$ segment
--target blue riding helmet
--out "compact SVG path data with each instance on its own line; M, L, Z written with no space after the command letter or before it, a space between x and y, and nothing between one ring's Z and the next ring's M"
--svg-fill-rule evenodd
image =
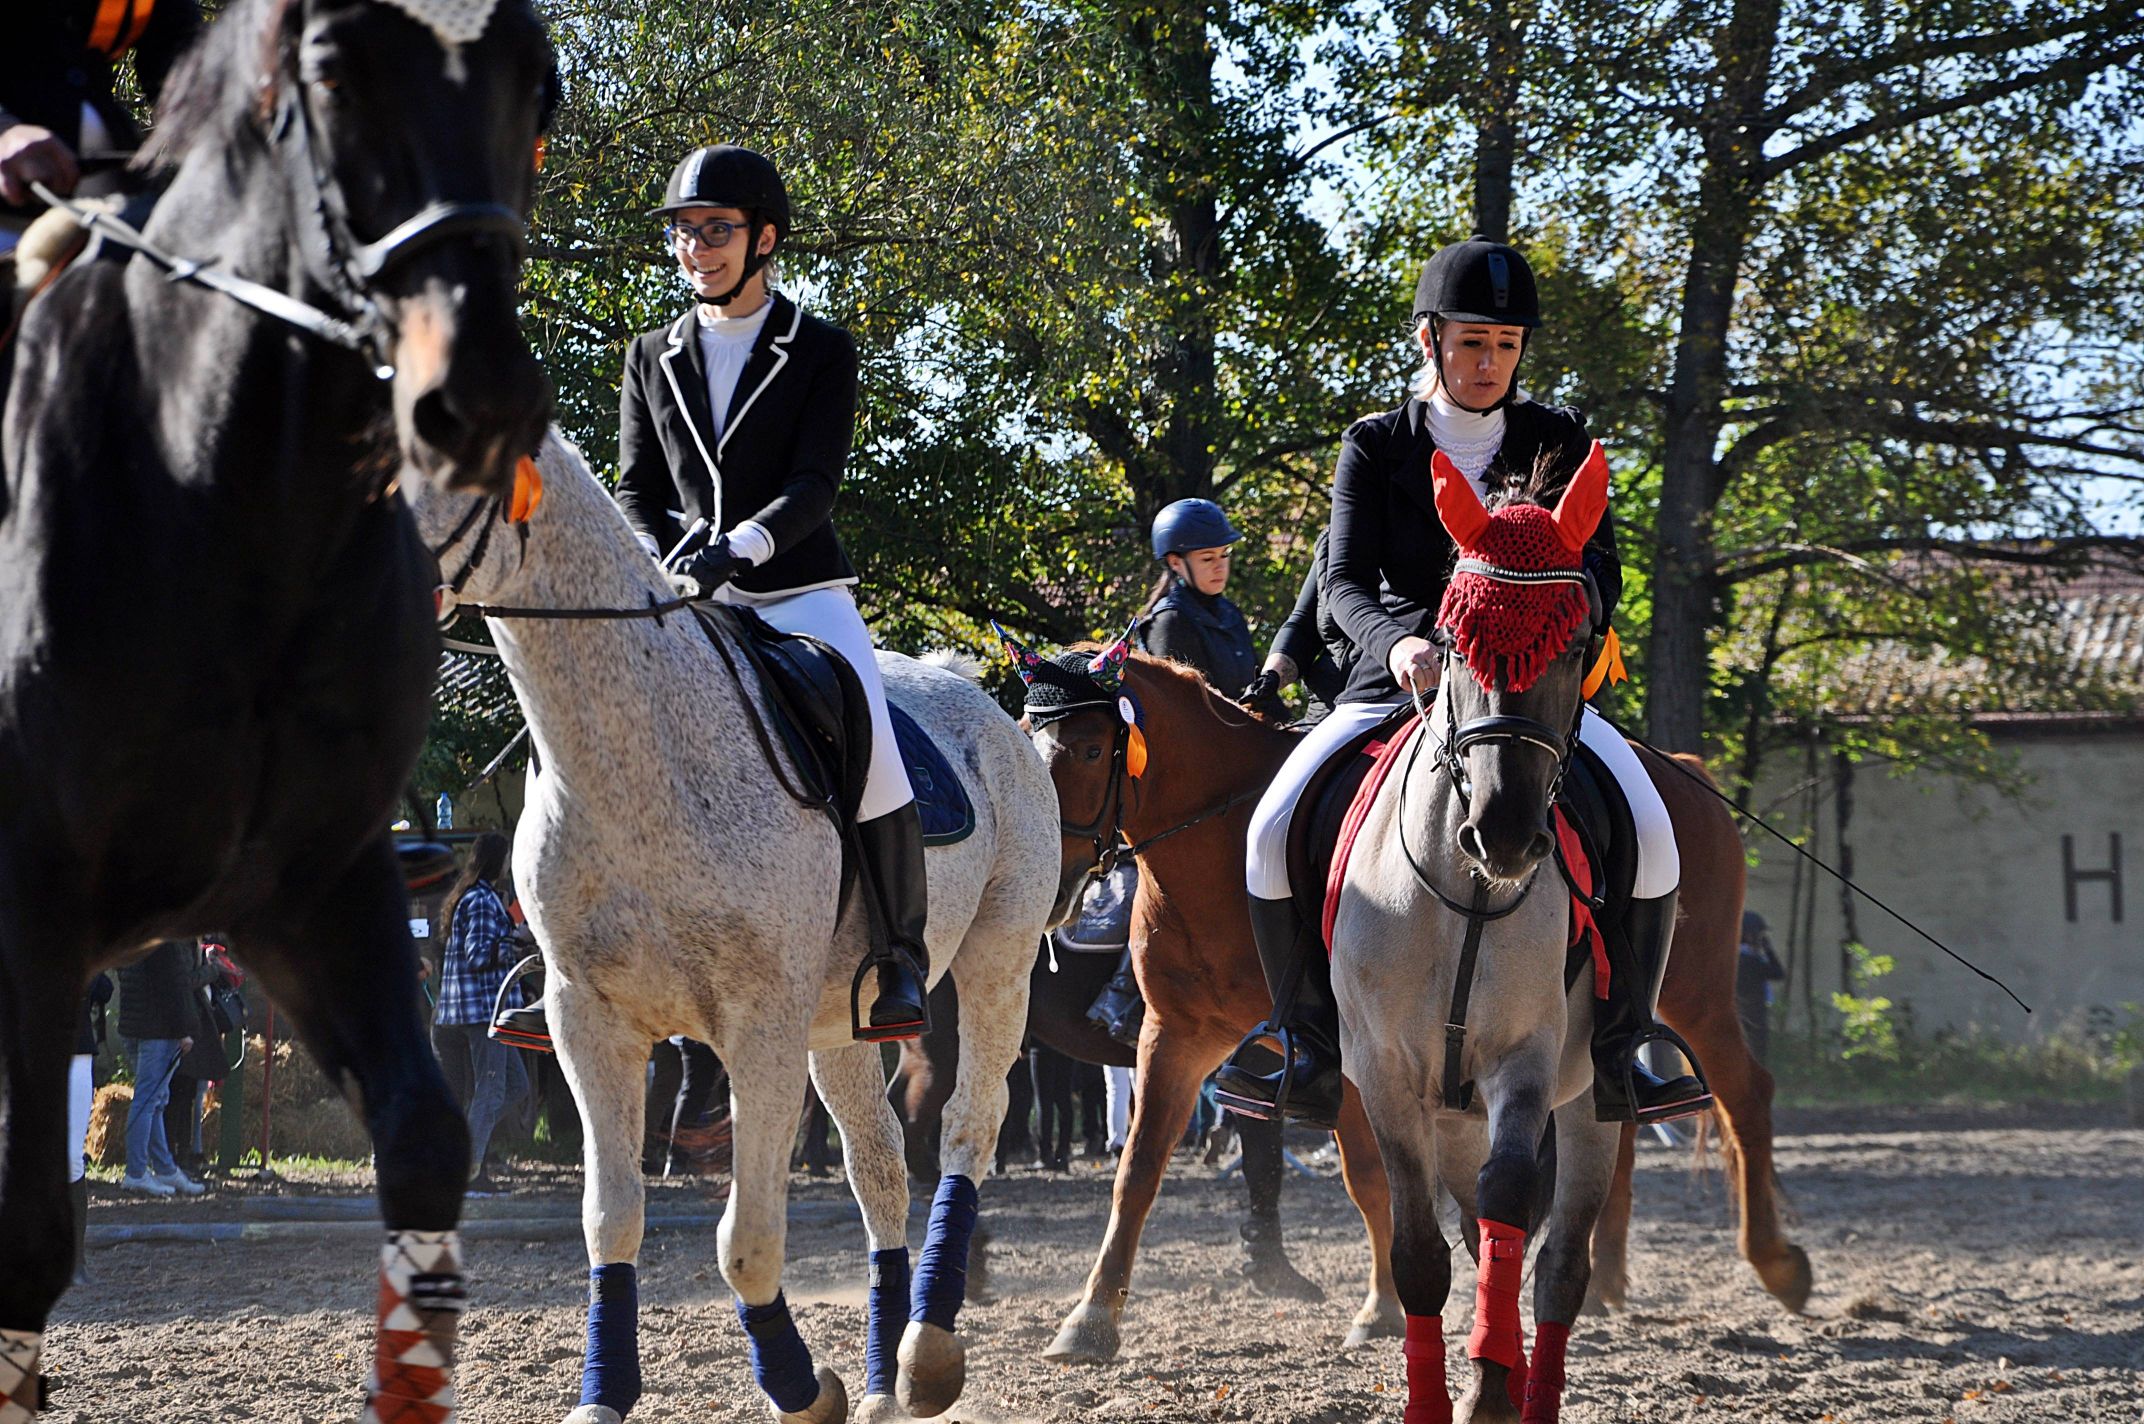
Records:
M1244 537L1232 525L1223 509L1211 500L1192 498L1177 501L1163 508L1155 517L1151 531L1151 546L1156 560L1197 549L1225 546Z

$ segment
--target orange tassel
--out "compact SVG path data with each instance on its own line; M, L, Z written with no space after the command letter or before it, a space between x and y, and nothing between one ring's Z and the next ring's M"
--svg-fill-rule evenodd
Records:
M1612 626L1606 631L1601 652L1585 680L1582 689L1582 699L1591 699L1603 685L1612 685L1629 680L1617 633Z
M1129 728L1126 759L1126 766L1129 777L1135 779L1142 777L1148 764L1148 747L1142 729L1135 725Z
M526 523L540 503L543 493L543 480L532 457L523 456L517 464L507 517L509 523Z
M545 136L539 135L535 141L533 153L533 170L540 173L544 167L547 153L547 140Z

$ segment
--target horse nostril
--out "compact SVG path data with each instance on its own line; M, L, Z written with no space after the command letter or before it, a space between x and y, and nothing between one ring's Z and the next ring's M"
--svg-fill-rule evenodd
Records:
M1478 829L1470 822L1462 825L1457 836L1459 845L1463 853L1478 864L1486 864L1485 855Z
M468 438L469 427L445 386L437 386L417 398L412 407L411 418L415 433L430 447L451 454L459 454Z
M1537 863L1548 858L1554 852L1554 841L1548 832L1544 830L1535 832L1528 849L1529 860Z

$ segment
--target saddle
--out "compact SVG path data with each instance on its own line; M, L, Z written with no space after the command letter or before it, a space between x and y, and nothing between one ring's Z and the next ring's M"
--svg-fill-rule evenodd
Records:
M1307 784L1290 829L1287 852L1291 882L1304 923L1320 925L1329 952L1331 924L1354 835L1383 783L1404 761L1420 726L1413 707L1403 707L1342 745ZM1588 962L1605 970L1605 945L1597 945L1591 936L1626 935L1625 916L1635 875L1635 828L1627 802L1603 763L1582 744L1573 758L1557 800L1557 868L1569 887L1573 903L1573 936L1566 964L1566 985L1573 983Z

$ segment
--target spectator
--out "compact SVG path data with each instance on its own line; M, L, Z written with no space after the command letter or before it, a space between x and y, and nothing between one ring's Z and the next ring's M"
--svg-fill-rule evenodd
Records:
M194 966L194 1010L198 1025L192 1048L185 1053L172 1080L165 1114L166 1136L180 1170L198 1178L207 1168L202 1132L208 1088L221 1082L229 1072L225 1035L211 1004L211 996L220 989L236 988L243 978L231 963L219 937L203 937Z
M92 980L84 1000L69 1080L69 1141L73 1149L69 1159L69 1180L73 1207L75 1251L74 1284L87 1283L85 1250L88 1197L86 1141L92 1114L95 1090L94 1062L103 1034L103 1008L114 994L111 977L101 973Z
M1755 910L1744 910L1736 976L1737 1009L1752 1053L1760 1063L1768 1062L1771 985L1785 978L1785 969L1773 948L1765 918Z
M442 914L447 930L433 1040L457 1058L449 1077L461 1072L470 1084L467 1115L470 1137L472 1189L485 1190L492 1185L483 1165L493 1128L526 1090L526 1078L516 1050L487 1036L495 1004L506 976L521 955L517 932L497 886L507 862L508 840L498 832L485 832L476 839L469 863L445 901Z
M196 951L193 940L168 940L157 945L146 957L119 970L120 1033L133 1044L134 1092L127 1118L124 1189L151 1197L200 1196L205 1188L181 1171L172 1155L164 1117L172 1080L198 1029Z

